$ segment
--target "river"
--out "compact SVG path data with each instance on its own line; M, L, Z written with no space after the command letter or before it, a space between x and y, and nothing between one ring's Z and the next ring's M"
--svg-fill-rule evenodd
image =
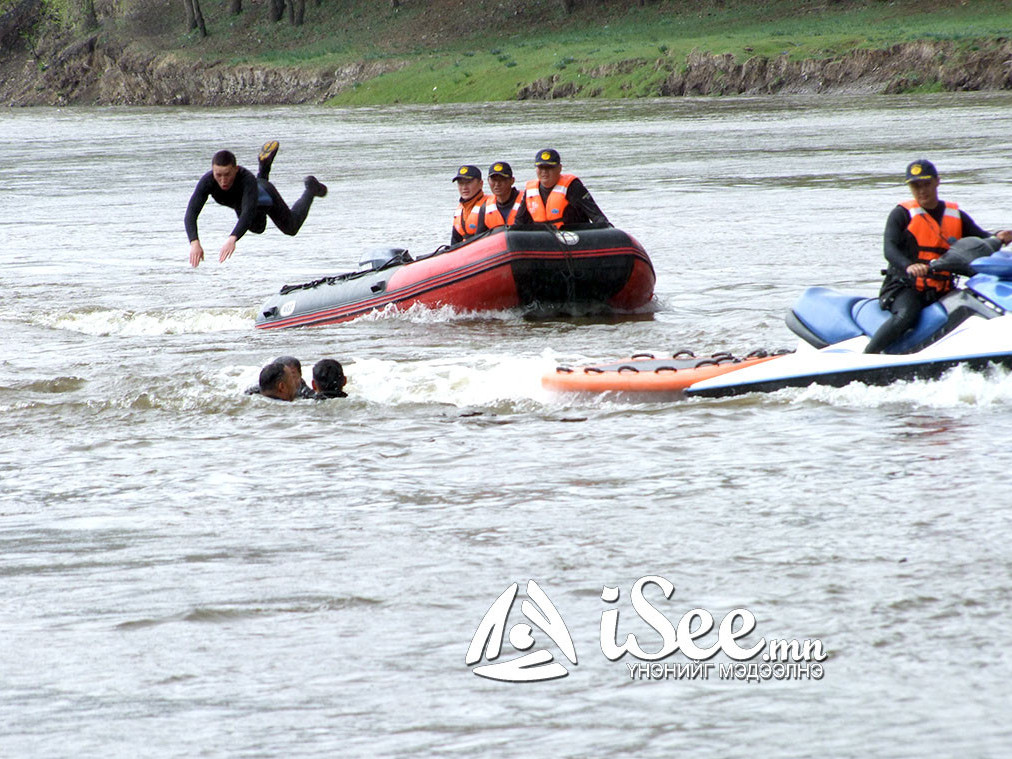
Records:
M816 283L871 294L878 288L884 218L906 194L902 169L922 154L937 163L943 190L987 229L1012 228L1012 176L1007 168L1012 96L955 94L902 97L755 98L341 109L33 109L0 111L0 282L0 631L0 754L7 756L614 756L666 757L689 751L731 756L1005 756L1012 739L1007 717L1009 657L1004 648L1012 596L1008 451L1012 443L1012 381L1006 372L952 372L940 381L790 390L733 399L644 402L550 395L539 377L559 364L689 348L701 352L794 346L782 317L803 288ZM615 224L639 238L657 267L657 300L638 318L525 319L521 314L424 311L371 316L328 328L262 332L251 328L258 304L282 285L355 268L361 251L390 244L425 253L448 241L457 165L507 159L525 180L536 150L555 146ZM661 676L630 654L613 662L601 648L601 613L620 609L619 638L633 632L646 652L659 650L662 636L630 606L633 584L652 575L673 583L671 598L649 584L643 594L673 625L690 609L706 609L716 621L741 608L757 619L752 637L820 642L828 658L782 677L727 677L724 654L691 672L677 653ZM246 235L225 265L215 259L235 214L210 202L199 221L208 261L190 269L182 217L191 190L216 149L229 146L250 167L261 142L280 139L272 179L291 203L311 173L329 185L298 237ZM579 661L571 663L555 637L534 626L533 638L569 675L545 682L507 683L476 676L464 657L484 615L512 582L521 587L508 622L522 622L528 579L534 579L564 619ZM305 371L326 355L346 362L348 399L286 404L242 393L266 362L283 353L298 356ZM499 661L519 655L524 636L509 634ZM602 601L604 586L621 589L618 603Z

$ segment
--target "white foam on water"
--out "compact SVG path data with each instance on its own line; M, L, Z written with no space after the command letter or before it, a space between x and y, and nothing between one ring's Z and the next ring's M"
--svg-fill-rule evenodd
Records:
M541 387L540 377L556 365L555 359L546 353L540 356L518 356L479 354L456 358L415 361L393 361L381 359L360 359L344 366L350 381L346 389L350 396L359 397L375 403L391 405L424 403L447 404L459 407L484 406L531 401L539 405L551 402L550 394Z
M434 308L416 303L406 309L400 309L394 304L389 304L380 309L373 310L355 319L359 321L397 320L417 324L425 324L442 323L465 320L473 320L522 323L523 317L521 311L517 309L493 310L483 310L479 311L460 309L447 305Z
M256 366L250 365L236 367L224 370L215 378L214 382L215 386L223 388L231 387L235 391L242 394L247 388L258 384L259 376L262 366Z
M807 388L778 391L784 396L791 397L794 402L817 402L840 407L874 408L898 404L930 409L942 409L962 407L982 407L1012 404L1012 374L1005 368L992 367L983 372L972 370L964 366L956 366L937 380L920 380L898 381L886 386L869 386L857 381L841 388L813 384Z
M38 315L34 320L38 325L98 336L148 336L193 333L207 333L242 330L247 332L253 324L253 314L248 308L192 309L174 309L170 312L157 310L142 312L117 309L97 309L72 312L49 313Z

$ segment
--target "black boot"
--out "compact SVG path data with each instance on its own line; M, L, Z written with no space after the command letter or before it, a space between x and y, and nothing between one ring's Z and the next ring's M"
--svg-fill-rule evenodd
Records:
M273 161L279 149L279 142L276 140L271 140L264 144L259 154L259 165L258 178L268 180Z
M315 176L307 176L304 181L305 187L310 193L316 197L323 197L327 195L327 186L319 182Z

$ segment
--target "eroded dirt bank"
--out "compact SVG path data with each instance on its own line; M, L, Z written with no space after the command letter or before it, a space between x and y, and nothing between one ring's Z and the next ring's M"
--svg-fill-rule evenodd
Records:
M42 68L28 53L8 58L0 68L0 102L9 105L249 105L321 103L346 88L405 65L406 61L387 60L350 64L335 68L271 67L188 61L171 54L144 52L131 46L106 45L94 36L63 49ZM551 75L519 86L517 99L589 98L601 94L594 80L627 74L646 66L664 75L654 94L661 96L844 92L895 93L928 86L948 90L1012 90L1012 41L1000 39L968 47L945 41L904 43L877 50L854 50L841 56L791 61L786 55L770 58L756 56L739 62L733 56L694 52L684 59L630 60L608 66L582 68L580 85Z

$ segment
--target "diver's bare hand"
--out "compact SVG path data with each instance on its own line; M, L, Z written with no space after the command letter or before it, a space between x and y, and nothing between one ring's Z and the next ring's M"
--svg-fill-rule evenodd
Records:
M221 248L219 258L219 263L223 263L234 253L237 239L235 236L229 236Z
M204 259L204 252L199 240L192 240L190 247L190 255L189 253L190 265L194 268L198 266L200 262Z

